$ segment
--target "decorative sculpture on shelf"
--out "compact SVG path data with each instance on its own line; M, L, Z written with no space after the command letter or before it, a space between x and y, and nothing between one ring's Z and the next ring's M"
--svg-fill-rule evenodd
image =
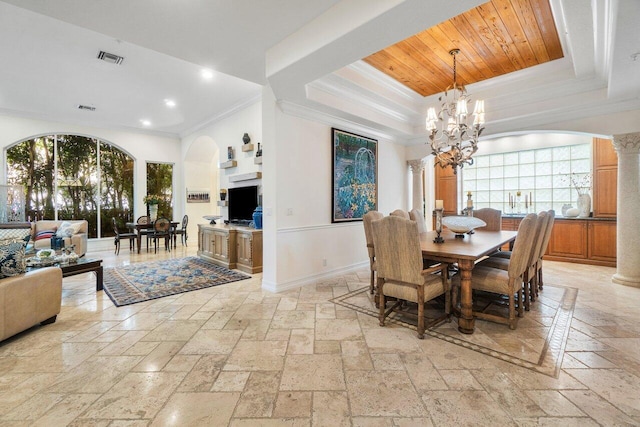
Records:
M248 133L244 133L243 137L242 138L244 144L248 144L251 140L250 135L249 137Z

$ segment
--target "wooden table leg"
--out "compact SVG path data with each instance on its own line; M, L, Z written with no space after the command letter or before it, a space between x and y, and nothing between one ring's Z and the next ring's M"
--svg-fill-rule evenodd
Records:
M96 291L100 291L103 290L103 266L99 266L95 271L96 277Z
M472 270L474 266L474 262L471 260L460 260L458 264L461 276L460 297L461 303L460 316L458 322L458 329L461 333L470 334L474 332L475 321L473 316L472 299L472 289L471 284Z
M137 236L137 245L138 245L137 249L137 253L140 254L141 250L141 233L142 232L138 231Z

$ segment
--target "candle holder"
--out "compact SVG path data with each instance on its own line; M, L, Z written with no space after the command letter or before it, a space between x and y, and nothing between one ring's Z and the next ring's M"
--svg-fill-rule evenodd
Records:
M443 209L436 209L434 210L435 218L435 230L437 234L437 237L432 241L435 243L444 243L444 239L441 236L442 231L442 227Z

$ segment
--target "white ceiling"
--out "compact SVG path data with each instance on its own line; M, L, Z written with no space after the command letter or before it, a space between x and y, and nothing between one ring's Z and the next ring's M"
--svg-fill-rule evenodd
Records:
M0 112L69 122L182 135L258 98L264 84L269 84L283 109L298 115L326 115L327 121L366 126L384 136L408 143L424 139L422 125L425 110L436 100L419 96L357 60L483 2L479 0L462 0L444 5L440 0L204 0L181 1L169 0L0 0ZM468 86L473 97L486 99L488 121L486 135L522 129L561 128L555 123L580 120L599 114L640 111L640 54L640 25L640 0L550 0L565 53L564 59ZM106 64L95 58L100 49L126 57L121 65ZM199 74L204 67L217 71L212 81L204 81ZM97 107L95 112L77 110L78 103ZM178 105L171 110L164 105L164 99L173 99ZM148 129L141 125L143 118L152 122Z

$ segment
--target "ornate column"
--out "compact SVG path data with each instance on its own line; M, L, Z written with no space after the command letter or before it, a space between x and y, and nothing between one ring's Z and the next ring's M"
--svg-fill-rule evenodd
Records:
M415 208L423 211L423 203L424 197L422 179L422 172L424 168L424 159L416 159L414 160L410 160L407 162L411 168L412 174L412 183L413 187L412 202L412 209Z
M629 133L631 134L614 135L613 144L618 156L617 195L617 271L612 278L612 282L628 286L640 287L640 262L638 262L640 251L640 199L640 133Z

